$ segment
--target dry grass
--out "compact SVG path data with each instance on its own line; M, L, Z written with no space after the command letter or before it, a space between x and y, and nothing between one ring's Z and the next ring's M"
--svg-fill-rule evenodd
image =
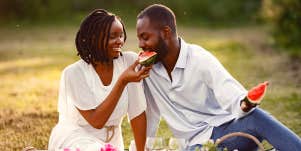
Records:
M41 148L47 148L48 139L51 129L57 121L56 104L57 98L58 82L61 70L67 65L78 59L75 52L75 48L73 44L76 27L65 27L25 28L19 27L17 28L10 28L0 29L2 35L0 39L0 144L0 150L19 150L25 146L31 145ZM286 55L275 52L268 44L268 38L265 33L263 28L253 27L243 27L245 28L227 29L215 29L179 28L180 34L188 42L199 44L209 50L219 58L232 75L240 81L247 89L262 81L269 80L272 84L268 93L262 105L262 107L270 112L300 136L301 134L301 105L300 64L292 63L290 59ZM129 37L125 49L128 50L138 50L135 30L131 28L128 32ZM123 123L123 131L126 147L133 137L129 125L125 119ZM166 137L172 136L165 122L162 122L158 135Z

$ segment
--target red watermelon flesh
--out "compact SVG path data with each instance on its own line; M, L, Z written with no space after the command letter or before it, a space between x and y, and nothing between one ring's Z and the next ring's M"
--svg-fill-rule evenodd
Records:
M254 87L250 90L249 89L247 97L250 103L252 104L256 104L256 105L261 103L261 101L264 96L267 89L267 87L269 83L267 80L266 82L258 84L258 85Z
M153 51L143 51L139 53L138 60L140 64L144 66L148 66L154 63L157 55L157 53Z

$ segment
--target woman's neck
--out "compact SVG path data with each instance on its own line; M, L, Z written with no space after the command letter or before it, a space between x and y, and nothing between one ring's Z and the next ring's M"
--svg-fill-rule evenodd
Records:
M97 69L105 70L108 69L106 70L113 68L113 61L109 61L111 62L95 62L93 66L96 70Z
M111 63L97 63L93 66L101 81L104 86L107 86L111 84L113 77L113 62L109 62Z

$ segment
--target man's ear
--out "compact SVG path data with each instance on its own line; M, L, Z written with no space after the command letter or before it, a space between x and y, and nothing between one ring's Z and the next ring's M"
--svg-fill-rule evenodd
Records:
M169 39L172 35L171 36L172 33L171 28L168 26L164 26L161 31L162 37L166 38L164 39Z

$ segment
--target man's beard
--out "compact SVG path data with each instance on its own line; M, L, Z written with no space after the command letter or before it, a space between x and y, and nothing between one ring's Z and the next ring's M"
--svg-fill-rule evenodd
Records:
M157 54L158 52L158 56L155 62L156 63L162 61L163 61L163 59L167 56L168 50L167 44L166 44L161 36L159 36L158 47L156 49Z

